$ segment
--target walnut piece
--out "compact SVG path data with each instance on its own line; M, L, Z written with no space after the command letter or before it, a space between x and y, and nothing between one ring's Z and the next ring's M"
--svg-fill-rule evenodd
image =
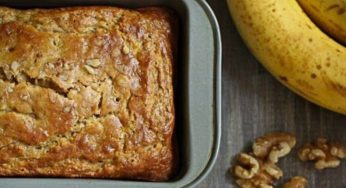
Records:
M87 59L87 64L92 67L96 68L100 66L101 64L100 60L98 59L89 59L88 61Z
M127 55L130 51L129 45L128 47L125 43L122 49L122 52Z
M281 170L276 164L280 158L288 154L295 145L296 141L295 137L291 134L283 132L274 132L259 138L257 138L252 147L253 151L249 154L243 153L239 154L237 159L238 163L233 169L233 172L236 178L236 182L240 187L245 188L272 188L275 182L283 176L283 172Z
M17 61L13 61L11 65L11 70L16 73L17 72L19 67L20 67L20 65Z
M251 179L259 170L259 162L253 156L243 153L241 153L238 157L238 162L242 165L239 165L235 166L234 172L237 177L244 179Z
M339 143L328 142L327 139L323 138L319 138L314 142L316 143L310 144L311 143L306 144L299 150L298 155L301 161L314 161L315 163L315 168L321 170L327 168L335 168L340 165L341 159L344 159L346 156L346 150L344 146L343 146Z
M269 162L264 162L250 154L241 153L238 157L239 164L235 166L234 170L234 174L237 178L236 182L240 187L245 188L253 188L257 187L262 188L272 188L275 181L284 175L280 168L273 163Z
M291 180L284 184L283 188L307 188L308 183L306 179L304 177L298 176L296 176L291 179Z
M86 65L84 66L88 73L92 74L96 74L95 70L90 66L88 65Z
M252 149L255 156L263 160L267 160L274 163L277 163L279 159L280 158L288 154L295 145L296 143L296 139L292 134L284 132L275 132L268 134L258 138L254 141Z

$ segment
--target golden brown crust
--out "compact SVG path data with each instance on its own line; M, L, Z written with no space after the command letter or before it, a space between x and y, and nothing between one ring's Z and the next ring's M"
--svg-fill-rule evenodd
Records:
M174 159L172 139L174 124L174 111L172 77L173 21L170 11L163 8L155 8L135 10L129 10L110 7L81 7L53 9L16 10L2 7L0 11L0 176L52 176L75 177L93 177L139 179L156 181L169 179L174 172Z

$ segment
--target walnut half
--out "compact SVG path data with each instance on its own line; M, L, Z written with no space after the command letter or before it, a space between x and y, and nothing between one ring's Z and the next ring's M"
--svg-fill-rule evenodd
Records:
M340 165L341 159L344 159L346 156L346 151L345 147L338 143L335 143L329 142L324 138L319 138L312 144L306 144L299 150L298 155L301 161L314 161L315 163L315 168L321 170L327 168L334 168Z
M280 158L288 154L295 145L296 143L296 139L292 134L284 132L275 132L263 136L256 139L253 145L253 152L255 156L264 160L267 160L274 163L277 163L279 159Z
M284 184L283 188L307 188L308 183L306 179L303 177L300 176L296 176L294 177L288 182Z
M250 154L241 153L238 157L239 164L235 166L234 170L234 174L237 178L236 182L240 187L245 188L253 188L257 187L262 188L272 188L275 181L284 175L280 168L273 163L269 162L264 162Z

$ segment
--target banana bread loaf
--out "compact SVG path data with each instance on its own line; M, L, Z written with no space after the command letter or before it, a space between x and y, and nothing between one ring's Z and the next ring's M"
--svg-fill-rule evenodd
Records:
M174 145L172 140L175 118L174 109L172 76L175 21L170 10L163 8L149 8L132 10L110 7L80 7L53 9L18 10L2 7L0 11L0 176L40 176L138 179L154 181L161 181L169 179L175 171Z

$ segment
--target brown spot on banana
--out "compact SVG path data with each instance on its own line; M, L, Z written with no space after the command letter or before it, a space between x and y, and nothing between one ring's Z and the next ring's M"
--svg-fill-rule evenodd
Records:
M317 75L313 73L312 72L311 77L312 79L316 79Z
M312 27L307 23L306 24L306 25L311 31Z
M334 4L330 6L326 9L326 11L330 11L334 9L338 9L336 10L337 14L341 15L341 14L345 13L346 9L345 11L345 7L342 6L337 4Z
M344 14L346 12L345 8L340 8L338 12L339 15Z
M339 8L339 5L337 4L333 4L329 6L326 10L327 11L331 11L331 10ZM318 9L317 7L316 9Z
M279 78L281 81L288 82L288 81L287 77L283 76L279 76Z

